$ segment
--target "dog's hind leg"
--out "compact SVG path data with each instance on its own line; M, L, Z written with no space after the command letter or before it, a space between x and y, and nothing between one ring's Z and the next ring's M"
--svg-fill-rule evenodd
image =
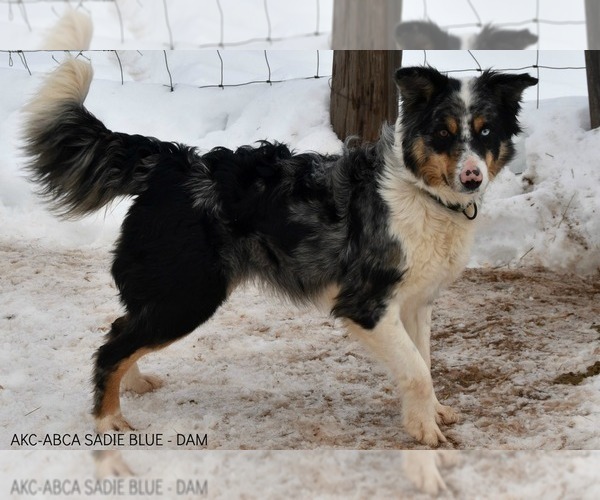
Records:
M430 446L437 446L441 440L445 443L446 439L439 428L436 418L436 401L429 368L410 337L400 317L399 305L393 301L388 304L386 312L373 329L365 329L355 323L348 321L348 329L370 348L378 358L387 365L400 389L403 403L403 423L407 432L418 440Z
M123 377L121 383L121 390L126 391L132 391L138 394L143 394L162 387L163 383L160 378L149 374L141 373L136 361L128 370Z
M121 381L121 391L132 391L138 394L143 394L159 388L163 385L162 381L156 376L141 373L137 362L134 362L124 375ZM123 332L129 318L128 314L118 318L113 323L109 335L111 337L116 337Z
M96 352L96 362L94 374L95 396L93 413L96 420L96 430L100 432L133 430L131 426L122 416L120 406L120 389L122 380L130 369L135 369L137 360L146 354L164 346L145 346L143 340L143 333L139 331L135 321L130 320L122 332L116 335L111 335L108 341Z
M96 352L94 378L95 392L93 413L96 420L96 428L99 433L113 430L124 431L133 429L121 414L119 390L122 384L131 384L132 379L140 389L139 371L136 365L137 360L146 354L163 348L193 331L199 325L210 318L226 297L226 288L224 282L219 290L212 289L210 293L198 294L190 296L172 295L159 304L145 306L136 313L114 323L106 343ZM144 383L152 383L152 380L146 379Z

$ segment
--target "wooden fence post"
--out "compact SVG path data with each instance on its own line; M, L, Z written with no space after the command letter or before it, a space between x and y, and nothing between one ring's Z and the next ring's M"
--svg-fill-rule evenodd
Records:
M585 56L589 101L591 124L592 129L600 126L600 50L585 50Z
M600 2L597 0L585 0L585 9L587 32L588 49L592 50L596 50L600 49Z
M349 49L362 50L381 50L385 49L392 50L396 48L394 33L396 24L401 20L402 8L402 0L334 0L334 7L332 41L332 49L337 50Z
M343 140L350 135L358 135L361 139L372 142L378 139L383 122L394 123L398 113L397 90L394 78L394 71L401 65L402 51L373 50L369 51L345 50L343 51L334 51L330 112L331 121L334 132Z

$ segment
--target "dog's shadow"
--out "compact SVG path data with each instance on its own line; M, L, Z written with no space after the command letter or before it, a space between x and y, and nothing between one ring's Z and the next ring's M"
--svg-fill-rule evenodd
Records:
M434 23L429 21L409 21L399 23L395 30L395 39L398 48L406 50L459 50L463 49L484 50L523 50L538 42L538 37L527 29L517 30L498 28L489 24L482 27L480 31L469 38L465 40L444 30Z

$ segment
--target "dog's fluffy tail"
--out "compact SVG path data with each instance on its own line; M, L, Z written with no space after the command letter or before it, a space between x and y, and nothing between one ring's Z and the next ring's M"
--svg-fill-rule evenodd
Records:
M93 32L93 25L90 17L82 11L71 8L67 8L64 14L54 26L47 33L42 42L42 50L85 50L89 49Z
M48 199L56 213L64 217L79 217L99 209L117 197L138 194L145 189L148 176L160 153L172 145L150 137L113 132L107 129L104 124L87 110L83 104L88 92L93 75L91 65L78 59L69 58L50 74L36 95L25 107L26 118L24 126L24 152L31 159L27 165L32 180L41 186L40 193Z

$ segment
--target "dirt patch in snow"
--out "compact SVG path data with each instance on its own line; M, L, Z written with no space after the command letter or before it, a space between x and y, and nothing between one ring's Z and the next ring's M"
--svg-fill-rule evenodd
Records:
M141 362L141 369L161 376L166 384L156 392L141 396L126 394L123 398L123 413L141 433L206 433L211 449L310 449L321 448L378 449L421 448L401 428L400 398L383 367L341 328L341 323L312 309L302 310L249 288L237 290L216 315L193 334ZM470 269L436 301L433 318L432 371L437 398L461 412L461 422L443 429L450 449L592 449L600 447L600 378L597 371L600 352L600 282L597 276L585 278L533 268L509 270ZM89 414L91 357L101 342L107 327L121 312L109 272L109 251L69 251L32 245L0 243L0 328L2 334L0 412L1 444L6 450L14 433L37 432L90 433L93 423Z
M600 316L600 282L597 277L584 278L573 275L558 274L541 268L523 268L514 270L467 269L459 280L443 293L434 312L433 329L433 375L438 387L438 396L460 407L466 420L470 420L478 430L498 433L497 446L512 446L550 433L547 426L560 423L570 429L577 428L576 420L581 417L598 422L597 398L594 410L586 410L585 396L564 384L581 383L597 374L600 340L597 321ZM542 446L570 447L569 438L559 432L555 438L539 441ZM577 446L594 446L582 439ZM594 442L598 444L598 436L590 435Z

